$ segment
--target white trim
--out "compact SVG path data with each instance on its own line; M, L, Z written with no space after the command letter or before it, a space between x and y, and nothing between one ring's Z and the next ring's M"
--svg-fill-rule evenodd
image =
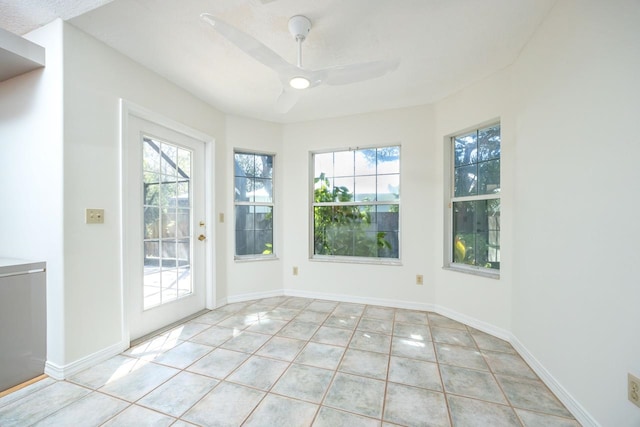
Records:
M128 341L121 340L121 341L103 349L68 364L61 366L49 361L45 363L44 373L56 380L63 380L75 374L100 363L125 351L130 346Z
M216 231L217 225L215 221L215 153L215 139L207 135L205 139L201 139L205 144L205 191L207 202L205 208L205 215L206 221L209 225L206 229L208 236L206 241L205 260L205 308L210 309L215 308L217 286L216 281L215 267L216 263Z
M476 329L507 341L511 341L512 334L508 331L491 324L442 306L436 305L435 312L442 315Z
M120 100L122 116L125 117L131 115L160 125L198 140L208 143L214 143L216 139L209 135L178 122L153 111L121 98Z
M476 266L453 262L442 267L445 270L464 273L487 278L499 280L500 278L500 270L492 269Z
M422 303L399 300L395 300L357 296L342 294L333 294L292 289L284 289L284 295L291 296L345 302L399 308L426 311L434 311L434 304Z
M203 142L205 147L205 194L206 198L205 209L205 223L210 225L206 228L207 234L205 256L205 307L213 310L216 299L215 251L216 231L214 218L215 208L215 138L202 132L124 99L120 98L120 180L120 212L121 236L120 255L121 263L120 280L122 325L121 334L121 340L127 343L127 348L130 342L130 333L126 291L126 265L125 258L127 242L125 240L127 224L124 207L128 201L130 189L128 173L125 167L128 163L126 146L129 123L129 117L134 116Z
M322 255L315 255L308 260L311 262L324 262L337 263L362 264L388 266L402 266L403 264L401 258L388 258L348 256Z
M602 427L586 410L535 357L518 339L515 335L510 334L509 341L518 353L562 403L583 427L589 427Z
M286 295L282 289L276 289L276 290L261 292L241 294L236 295L232 296L228 296L226 299L226 303L228 304L247 301L266 298L281 296Z

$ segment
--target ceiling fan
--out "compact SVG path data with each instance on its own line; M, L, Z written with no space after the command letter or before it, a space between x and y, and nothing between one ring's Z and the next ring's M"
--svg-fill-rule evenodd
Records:
M310 89L324 84L329 85L344 85L377 78L395 70L399 64L399 59L374 61L347 65L337 66L316 70L304 69L302 63L302 44L311 30L311 22L307 17L300 15L293 16L289 21L288 26L290 32L298 44L297 64L291 64L261 42L209 13L202 13L200 18L210 24L215 30L248 55L277 72L282 84L282 91L276 102L276 108L278 112L285 113L293 107L305 89Z

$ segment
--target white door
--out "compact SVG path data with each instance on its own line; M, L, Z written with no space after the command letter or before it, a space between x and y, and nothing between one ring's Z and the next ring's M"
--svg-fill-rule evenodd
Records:
M205 252L206 248L205 197L205 143L182 133L131 115L128 120L126 145L124 149L125 169L123 211L125 249L124 254L125 293L130 340L135 339L182 319L205 308Z

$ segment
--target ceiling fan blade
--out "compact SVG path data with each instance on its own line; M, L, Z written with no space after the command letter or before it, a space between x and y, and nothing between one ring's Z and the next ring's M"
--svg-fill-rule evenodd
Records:
M275 70L279 73L290 73L293 66L268 47L256 39L208 13L201 13L200 18L208 23L220 34L234 44L241 50L264 65Z
M342 66L330 67L316 72L326 72L326 76L322 82L331 85L343 85L377 78L395 70L399 65L400 59L394 59L392 60L383 60Z
M297 103L301 96L301 92L298 90L289 88L283 85L283 89L276 102L276 106L275 107L277 112L283 114L288 112Z

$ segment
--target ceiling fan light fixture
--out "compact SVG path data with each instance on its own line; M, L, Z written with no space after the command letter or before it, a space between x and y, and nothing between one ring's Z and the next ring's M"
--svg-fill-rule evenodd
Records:
M292 78L291 78L289 82L290 86L295 89L307 89L310 85L310 80L305 77L300 76L296 76Z

